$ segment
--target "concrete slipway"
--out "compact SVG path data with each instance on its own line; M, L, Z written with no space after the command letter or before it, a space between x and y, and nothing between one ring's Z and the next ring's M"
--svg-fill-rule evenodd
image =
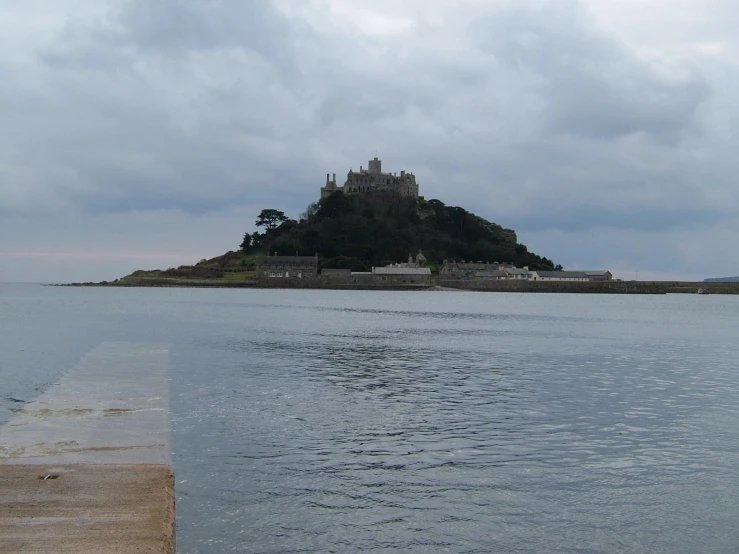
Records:
M0 553L80 553L175 552L175 510L174 477L170 467L167 372L169 353L167 345L148 343L103 343L91 351L74 367L33 402L23 405L9 422L0 428Z

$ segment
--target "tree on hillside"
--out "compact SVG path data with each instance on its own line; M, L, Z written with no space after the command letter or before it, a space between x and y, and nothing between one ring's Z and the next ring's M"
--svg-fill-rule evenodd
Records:
M252 244L252 237L248 232L244 234L244 237L240 247L243 251L248 252Z
M274 229L281 223L287 221L289 218L281 211L274 209L262 209L255 224L258 226L264 226L268 229Z
M266 234L261 234L257 232L253 232L251 236L251 246L254 250L263 246L266 238Z
M300 215L299 220L302 221L308 220L310 218L315 215L318 210L318 202L311 202L307 207L305 211Z

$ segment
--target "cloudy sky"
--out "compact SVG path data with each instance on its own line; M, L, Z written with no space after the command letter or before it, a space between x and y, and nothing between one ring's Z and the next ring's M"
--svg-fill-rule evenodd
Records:
M463 207L514 230L530 249L570 268L609 268L624 278L699 278L739 274L739 47L739 4L730 0L210 0L0 0L0 281L110 280L138 268L167 268L236 249L262 208L274 207L296 218L317 196L328 172L344 175L378 153L386 171L413 170L425 196Z

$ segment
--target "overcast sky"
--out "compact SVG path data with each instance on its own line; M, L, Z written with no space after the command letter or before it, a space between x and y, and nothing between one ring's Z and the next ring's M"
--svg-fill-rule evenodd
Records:
M624 278L699 278L739 274L739 38L739 3L729 0L98 0L0 0L0 281L110 280L140 268L167 268L236 249L262 208L277 208L296 218L317 196L328 172L340 178L378 154L386 171L413 171L424 196L460 206L517 231L520 242L568 268L609 269Z

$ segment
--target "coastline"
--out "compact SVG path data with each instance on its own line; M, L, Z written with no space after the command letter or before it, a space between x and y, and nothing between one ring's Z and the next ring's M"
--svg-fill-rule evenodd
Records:
M708 294L739 294L739 283L725 282L636 281L606 281L584 282L549 281L451 281L435 278L431 285L382 285L326 283L319 280L309 283L304 282L297 286L295 282L273 283L261 283L255 280L196 279L170 278L145 278L143 279L122 279L111 282L94 282L49 284L43 286L84 287L160 287L189 288L308 289L343 290L441 291L508 292L529 293L606 294L695 294L700 289L705 289Z

